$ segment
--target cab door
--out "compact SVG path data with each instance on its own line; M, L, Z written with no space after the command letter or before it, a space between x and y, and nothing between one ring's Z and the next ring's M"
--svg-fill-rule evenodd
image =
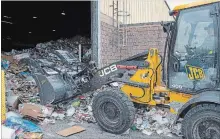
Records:
M211 90L216 88L217 82L218 61L218 36L218 19L217 21L218 13L218 4L217 3L199 7L187 9L180 11L177 21L176 26L176 30L169 54L168 73L168 85L171 90L188 93L195 93L204 90Z

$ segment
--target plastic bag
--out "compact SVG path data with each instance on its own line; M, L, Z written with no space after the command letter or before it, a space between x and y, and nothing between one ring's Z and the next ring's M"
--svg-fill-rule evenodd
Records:
M6 70L9 68L10 62L6 60L2 60L1 63L1 67Z
M19 130L21 132L42 132L42 130L35 124L27 120L21 119L23 118L16 117L12 117L14 116L7 118L5 122L5 126L9 127L10 128L15 129L18 134Z
M2 136L1 135L2 139L15 139L15 130L13 129L11 129L3 125L1 126Z

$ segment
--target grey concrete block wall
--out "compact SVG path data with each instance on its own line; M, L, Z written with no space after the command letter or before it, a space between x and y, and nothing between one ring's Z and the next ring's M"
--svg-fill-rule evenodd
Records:
M150 48L158 48L161 54L163 54L165 43L166 38L166 34L163 31L162 27L160 23L154 23L136 24L124 26L120 26L119 30L115 27L110 24L105 22L101 22L101 67L106 66L112 63L129 57L147 50ZM127 43L126 40L123 46L123 38L127 40ZM128 35L125 35L125 31L126 33Z

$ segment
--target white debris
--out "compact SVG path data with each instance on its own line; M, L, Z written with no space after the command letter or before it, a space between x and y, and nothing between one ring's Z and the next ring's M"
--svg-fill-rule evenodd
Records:
M62 120L65 118L65 115L61 113L53 112L51 116L51 117L55 119Z
M2 128L1 127L2 134L1 138L6 139L15 139L16 134L15 136L15 130L7 127L3 125L1 126Z
M56 118L58 117L58 113L57 112L53 112L51 116L51 117Z
M92 112L92 106L90 104L88 107L88 111L91 112Z
M42 109L42 114L43 112L44 116L50 117L54 109L49 107L44 107L44 106L40 109Z
M173 137L173 134L172 133L168 133L167 135L166 133L166 136L171 137Z
M173 127L172 125L172 129L171 129L173 134L177 135L178 136L182 136L181 131L181 123L179 123L175 124Z
M119 86L118 82L115 82L111 83L111 86L118 87Z
M140 130L146 129L147 128L149 123L147 122L149 121L143 121L143 123L140 128Z
M145 134L150 135L154 133L155 134L166 136L171 136L171 135L173 132L174 134L173 129L171 133L171 128L173 123L175 119L175 115L170 113L169 110L170 109L158 108L160 107L157 107L153 108L148 111L146 111L146 108L138 109L135 118L134 124L138 130L140 130ZM181 124L176 127L175 128L175 134L181 131L180 128L181 128Z
M69 109L68 109L66 113L66 116L70 117L71 115L72 117L75 112L75 108L73 107Z
M148 136L152 135L153 132L149 130L143 130L142 133L148 135Z
M167 124L168 122L167 118L163 118L161 115L157 114L155 116L154 114L153 120L155 120L160 124Z
M22 60L20 59L29 58L30 56L30 54L28 53L25 53L21 54L13 56L13 58L17 60L18 61Z
M12 111L8 112L6 114L6 119L10 117L19 117L17 118L23 117L21 115Z
M155 131L158 133L156 134L161 135L163 132L163 130L159 129Z
M77 124L75 122L71 122L67 124L70 126L73 126Z
M143 121L141 118L137 118L137 123L136 121L137 125L141 125Z
M55 124L55 122L56 124L55 119L51 119L45 118L42 124L47 124L45 125L50 124Z
M64 114L58 114L58 115L57 119L62 120L66 117L65 116Z

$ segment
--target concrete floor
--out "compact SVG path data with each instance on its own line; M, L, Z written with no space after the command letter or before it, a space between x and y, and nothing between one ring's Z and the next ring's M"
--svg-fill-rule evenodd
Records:
M59 135L56 134L56 132L72 126L68 125L69 122L67 120L59 121L57 120L55 124L50 124L41 126L43 130L44 134L43 138L46 139L86 139L182 139L178 137L165 137L156 135L154 136L148 136L144 134L139 131L134 131L130 130L129 134L120 135L116 135L105 132L100 129L98 125L90 123L91 124L86 123L80 124L75 124L84 127L86 130L80 133L75 134L67 137L63 137Z

